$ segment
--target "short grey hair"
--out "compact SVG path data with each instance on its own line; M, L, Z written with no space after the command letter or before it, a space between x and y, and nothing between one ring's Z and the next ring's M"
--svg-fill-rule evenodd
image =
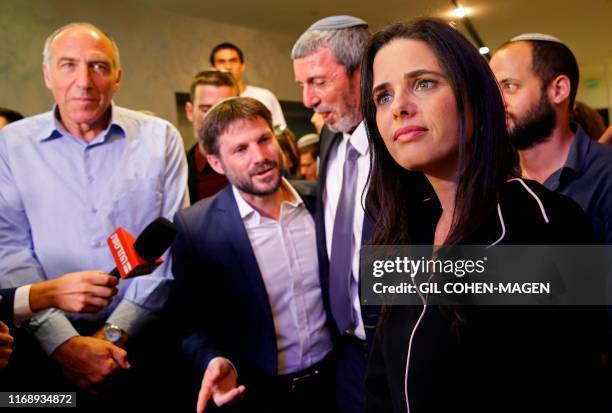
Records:
M329 48L338 63L345 67L347 74L351 75L360 65L362 55L371 36L370 32L366 26L358 26L335 30L309 30L303 33L298 39L294 45L291 54L291 58L295 60L310 55L320 48Z
M86 22L74 22L63 26L54 31L51 35L48 36L45 42L43 50L43 65L49 66L51 62L51 46L53 42L60 34L69 29L80 26L89 27L105 36L110 40L112 47L112 59L113 67L115 70L121 67L120 62L119 50L113 38L108 34L93 24Z

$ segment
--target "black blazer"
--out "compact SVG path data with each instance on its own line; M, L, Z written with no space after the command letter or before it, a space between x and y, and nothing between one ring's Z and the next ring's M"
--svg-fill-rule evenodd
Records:
M276 335L271 308L261 274L235 199L231 184L219 193L178 212L175 217L178 232L172 248L172 265L175 283L183 339L182 344L183 351L202 374L211 360L218 356L226 357L234 363L240 375L240 380L246 381L254 377L275 377L277 373L277 358ZM299 182L293 184L312 215L314 204L314 185L307 182Z
M197 179L198 177L197 169L195 159L195 151L197 148L197 142L186 152L186 156L188 169L188 189L191 203L194 204L196 199L197 199L198 183Z
M0 301L0 320L8 324L12 324L14 316L14 297L16 288L11 288L9 289L0 289L0 297L3 297Z
M452 308L429 305L423 313L423 306L391 306L384 309L374 342L366 380L366 413L406 412L405 376L409 344L412 338L408 376L408 394L411 413L454 411L488 412L497 411L566 411L577 402L580 407L572 411L593 411L586 407L595 399L585 393L594 391L603 329L603 310L597 307L529 306L479 306ZM516 180L505 184L500 195L501 219L496 209L486 218L484 226L464 244L489 245L499 239L498 244L548 245L594 244L594 234L589 222L579 206L569 198L549 191L534 181L523 180L536 196L530 194L520 182ZM441 211L436 197L424 201L422 238L414 244L432 245L436 223ZM540 199L550 221L545 223L536 199ZM457 317L452 317L452 311L459 311L464 322L457 325ZM417 328L417 320L424 313Z
M325 215L323 197L330 153L332 149L338 146L344 134L331 132L325 125L320 133L320 163L319 176L317 182L316 212L315 219L317 238L317 248L323 293L324 301L328 314L331 314L329 291L329 261L326 243ZM380 310L380 306L366 306L362 305L361 308L362 317L366 332L367 341L370 343L373 338L378 317ZM366 213L364 216L362 231L362 245L366 245L373 234L374 221L368 212L368 207L371 212L371 206L366 197ZM336 335L340 333L334 323L335 331Z

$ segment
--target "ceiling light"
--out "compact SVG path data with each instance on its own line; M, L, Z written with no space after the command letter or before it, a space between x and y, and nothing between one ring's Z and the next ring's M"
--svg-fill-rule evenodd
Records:
M482 55L488 54L490 51L490 49L488 47L484 46L479 48L479 53Z
M459 6L450 13L452 17L459 18L463 18L469 14L471 9Z

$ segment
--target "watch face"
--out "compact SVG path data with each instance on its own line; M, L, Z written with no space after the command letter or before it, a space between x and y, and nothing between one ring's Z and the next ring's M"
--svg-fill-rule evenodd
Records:
M104 334L107 340L113 343L117 342L121 339L122 333L121 329L115 326L105 326L104 329Z

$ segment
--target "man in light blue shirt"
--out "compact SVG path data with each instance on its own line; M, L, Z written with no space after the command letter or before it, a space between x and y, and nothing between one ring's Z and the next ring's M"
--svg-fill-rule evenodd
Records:
M136 236L154 219L160 216L170 218L189 201L186 193L187 171L181 137L169 122L114 105L111 98L119 88L122 74L117 46L111 38L95 26L79 23L61 27L47 39L43 54L44 80L57 102L52 111L28 118L0 130L0 288L14 287L57 277L68 272L84 270L110 270L115 266L105 239L120 225ZM130 367L125 358L116 357L118 347L122 347L148 323L165 304L170 276L169 265L164 264L150 275L121 281L119 295L105 311L86 316L49 310L36 314L27 327L47 354L60 364L66 377L81 388L90 389L103 382L111 373ZM116 333L112 338L100 328L86 336L78 334L81 327L102 326L104 321Z

